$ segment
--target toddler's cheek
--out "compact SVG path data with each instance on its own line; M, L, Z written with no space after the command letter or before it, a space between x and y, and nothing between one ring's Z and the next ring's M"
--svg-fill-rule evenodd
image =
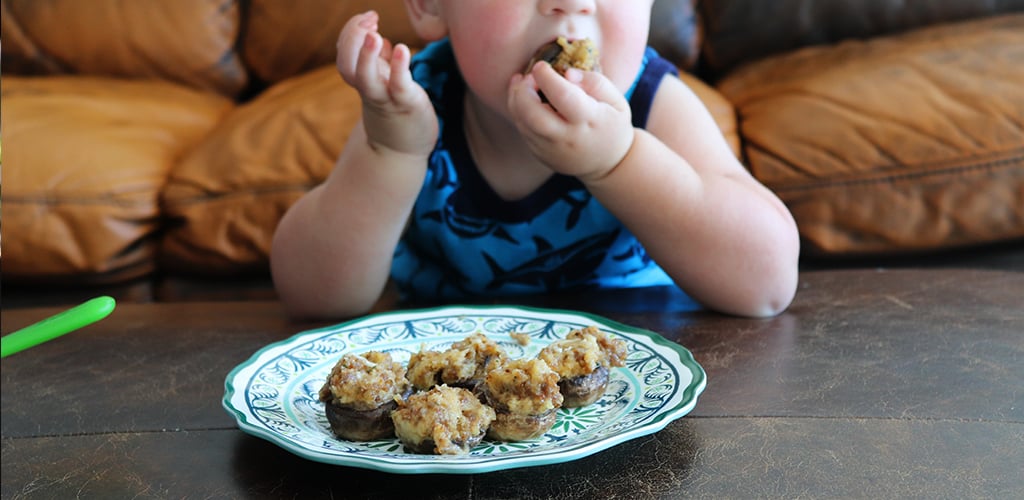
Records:
M602 41L600 49L601 56L600 61L603 73L623 92L629 89L639 70L647 44L649 16L632 8L625 11L619 10L616 15L602 20Z

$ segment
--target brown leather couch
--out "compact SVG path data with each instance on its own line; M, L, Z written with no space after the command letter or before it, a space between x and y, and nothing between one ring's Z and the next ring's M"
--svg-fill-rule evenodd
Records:
M372 7L382 11L385 36L417 46L399 0L87 0L2 0L2 123L3 127L2 268L6 303L12 290L118 290L121 298L168 300L236 294L236 285L256 284L256 296L269 294L268 252L275 224L289 205L328 174L359 112L358 96L341 81L333 66L335 36L348 16ZM910 255L1024 239L1024 0L831 0L699 0L657 0L651 43L684 70L684 79L704 99L747 167L789 205L799 225L806 259Z

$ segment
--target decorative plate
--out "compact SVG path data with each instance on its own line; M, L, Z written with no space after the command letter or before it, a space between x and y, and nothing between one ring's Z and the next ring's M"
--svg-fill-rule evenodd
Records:
M591 314L531 308L486 307L449 307L384 313L333 326L300 333L286 340L266 346L228 374L223 406L235 417L242 431L268 440L301 457L320 462L398 473L476 473L576 460L631 439L656 432L691 411L706 382L705 373L688 350L652 332L630 327ZM534 357L542 347L565 336L569 331L592 325L628 343L626 367L612 369L608 387L602 399L585 407L559 410L554 428L540 438L521 442L493 442L486 439L464 456L406 454L397 438L368 442L354 442L337 439L331 431L317 394L334 364L344 353L377 350L389 352L394 360L404 362L422 347L439 351L475 332L482 332L502 345L511 357ZM530 342L523 347L509 333L529 334Z

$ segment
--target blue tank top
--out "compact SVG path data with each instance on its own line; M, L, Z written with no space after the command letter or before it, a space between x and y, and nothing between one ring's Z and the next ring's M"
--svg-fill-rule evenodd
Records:
M590 287L603 288L622 288L673 284L671 278L650 258L641 243L573 177L555 174L532 194L512 202L501 199L480 175L469 151L463 128L463 102L465 85L458 70L450 43L445 39L427 46L413 58L411 69L415 80L428 92L437 113L440 129L437 143L430 157L427 174L406 230L395 251L391 272L392 278L406 298L453 299L464 297L533 294ZM634 127L644 128L657 87L666 74L678 75L676 67L648 47L639 74L626 95L630 103Z

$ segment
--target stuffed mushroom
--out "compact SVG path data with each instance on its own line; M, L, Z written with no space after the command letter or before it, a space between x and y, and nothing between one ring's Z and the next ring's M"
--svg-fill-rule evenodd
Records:
M542 46L537 50L524 70L524 73L529 73L537 62L544 61L548 62L556 71L564 76L569 68L575 68L586 71L600 71L598 47L589 39L579 39L570 41L564 37L558 37L557 39Z
M476 333L452 344L448 349L441 351L422 350L412 355L409 361L407 377L416 390L426 390L441 384L473 390L481 382L492 364L507 358L506 353L495 341L480 333Z
M495 416L494 410L483 404L467 389L446 386L442 384L429 390L413 394L398 404L398 408L391 413L395 434L407 452L422 454L438 454L451 455L466 454L482 440Z
M538 356L546 362L560 377L558 384L563 400L562 406L566 408L585 406L597 401L604 393L609 379L609 368L624 366L627 354L625 341L610 338L593 325L583 329L571 331L564 339L552 343L542 349Z
M394 428L390 413L397 407L396 398L401 398L411 393L411 387L405 376L405 369L403 365L392 360L389 354L376 351L371 351L361 354L344 354L333 367L325 383L319 391L319 400L324 402L326 415L332 431L339 438L356 441L368 441L394 436Z
M488 372L481 390L482 399L495 410L496 416L487 433L488 438L500 441L518 441L531 439L541 436L554 425L557 411L563 399L558 386L559 376L542 359L515 359L502 363Z

